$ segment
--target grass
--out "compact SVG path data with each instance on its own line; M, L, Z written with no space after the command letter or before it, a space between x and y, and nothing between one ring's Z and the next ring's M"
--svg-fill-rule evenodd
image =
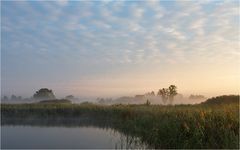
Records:
M38 118L42 119L53 118L72 118L79 119L85 117L90 118L93 120L103 120L113 128L118 130L126 134L139 137L144 142L148 144L150 148L212 148L217 149L222 148L227 149L231 148L235 149L239 149L239 103L230 103L232 104L210 105L206 104L196 105L179 105L173 106L151 105L115 105L109 106L89 104L85 104L81 105L77 104L1 104L2 124L7 124L7 120L14 118Z

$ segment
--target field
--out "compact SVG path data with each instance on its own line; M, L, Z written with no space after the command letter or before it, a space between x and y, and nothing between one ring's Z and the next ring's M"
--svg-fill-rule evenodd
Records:
M94 125L105 126L112 128L132 136L139 137L141 141L147 143L150 148L226 148L232 148L236 149L239 148L239 103L220 104L216 105L212 104L184 105L167 106L159 105L113 105L109 106L89 104L39 104L1 104L1 111L2 119L1 124L12 124L14 123L13 119L19 119L19 124L33 124L34 120L56 120L51 122L54 123L57 119L59 124L67 124L73 120L80 120L87 117Z

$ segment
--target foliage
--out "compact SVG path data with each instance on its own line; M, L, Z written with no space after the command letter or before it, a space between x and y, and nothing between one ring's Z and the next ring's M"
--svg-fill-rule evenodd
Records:
M239 95L224 95L222 96L214 97L206 100L206 101L201 104L227 104L236 103L240 104L239 103L240 98Z
M55 95L53 94L52 90L50 90L46 88L43 88L37 91L36 92L33 96L33 98L38 99L44 100L47 99L55 99Z
M176 91L177 87L174 85L170 85L168 89L169 89L169 99L171 105L172 103L175 95L176 97L177 94L177 89Z
M158 92L158 96L161 96L162 98L163 103L166 104L166 103L168 99L168 93L169 93L168 89L164 88L160 89Z
M178 94L176 89L178 88L174 85L170 85L169 88L165 88L159 89L158 93L157 95L162 97L162 100L165 105L168 99L171 105L172 104L174 99L174 95L175 96Z

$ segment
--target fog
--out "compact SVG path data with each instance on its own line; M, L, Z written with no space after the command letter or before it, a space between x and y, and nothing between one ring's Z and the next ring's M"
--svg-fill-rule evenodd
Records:
M160 104L164 105L173 104L197 104L207 100L207 97L201 96L203 97L197 98L199 97L194 97L192 98L188 95L185 96L181 94L177 94L174 98L173 102L171 104L168 100L165 104L163 101L161 97L162 96L154 95L155 96L144 94L142 95L123 96L112 98L114 97L75 97L71 98L61 97L57 97L57 99L67 99L71 101L73 103L81 104L82 103L91 103L103 105L125 104L146 104L147 100L148 102L149 100L150 104ZM14 104L21 103L36 103L41 101L42 100L47 100L45 99L34 99L33 97L27 98L22 97L20 96L16 96L16 98L12 98L13 96L14 95L10 96L7 96L7 99L2 96L1 101L1 103L16 103Z
M109 98L103 99L105 98L98 98L96 103L109 105L114 104L146 104L148 100L150 103L151 104L160 104L164 105L173 104L195 104L200 103L206 100L207 99L206 97L196 98L184 97L183 95L179 94L175 96L173 102L171 103L168 99L166 103L165 104L160 96L154 96L142 95L128 96L124 96L114 99Z

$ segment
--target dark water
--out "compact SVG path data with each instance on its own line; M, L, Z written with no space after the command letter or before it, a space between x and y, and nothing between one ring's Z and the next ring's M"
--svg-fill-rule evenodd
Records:
M84 127L83 126L77 127L67 127L59 126L61 127L48 126L12 125L2 125L1 128L1 148L8 149L8 148L15 149L47 149L45 148L51 149L55 148L56 149L81 149L79 148L87 149L91 148L92 149L105 149L109 148L114 149L125 148L123 149L130 148L146 148L146 146L140 142L138 138L129 137L117 131L110 128L100 128L92 126Z

